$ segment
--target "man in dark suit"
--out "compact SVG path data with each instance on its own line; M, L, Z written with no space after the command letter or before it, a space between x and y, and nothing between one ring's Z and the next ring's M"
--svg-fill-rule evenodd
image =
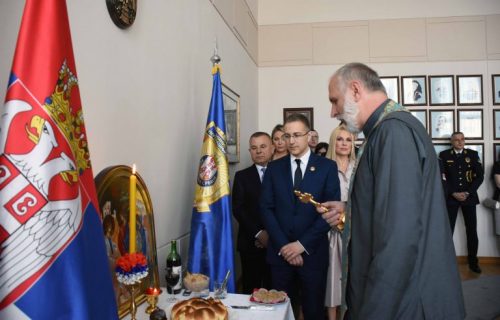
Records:
M477 190L482 183L484 178L483 168L477 152L473 150L464 148L465 144L465 139L462 132L454 132L451 137L452 148L441 152L439 156L443 173L443 179L446 186L446 198L448 214L452 233L453 234L459 207L462 211L466 230L469 268L474 272L481 273L477 258L478 244L477 227L476 206L479 202Z
M259 212L259 200L261 188L261 183L268 163L271 159L274 149L269 134L262 132L256 132L251 135L249 143L250 147L249 151L254 164L246 169L236 172L233 185L232 202L233 214L239 224L237 244L237 249L240 255L242 270L242 275L243 293L248 294L252 293L253 289L262 287L271 289L271 275L269 266L266 262L266 249L268 241L268 234L263 225Z
M294 194L294 190L310 193L316 201L340 200L340 191L337 166L332 160L320 157L311 152L308 143L310 132L309 121L303 115L294 114L286 119L284 126L284 137L289 152L288 156L281 158L270 163L266 172L263 183L260 203L261 207L261 216L270 238L268 245L267 260L271 266L273 288L288 292L295 305L297 299L295 293L296 285L300 286L301 296L301 302L305 320L314 320L323 319L327 272L329 261L328 239L327 234L330 228L317 212L313 205L300 202Z

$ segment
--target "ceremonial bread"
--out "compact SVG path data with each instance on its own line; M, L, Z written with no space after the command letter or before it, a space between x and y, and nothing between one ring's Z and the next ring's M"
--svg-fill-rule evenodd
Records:
M264 288L260 288L260 289L254 291L252 295L251 300L255 302L269 304L274 304L282 302L286 300L287 296L287 294L283 291L278 291L273 289L268 291L268 290Z
M228 312L225 306L219 300L215 300L212 298L207 299L197 298L191 298L191 299L178 302L173 307L171 313L171 319L174 320L228 320Z

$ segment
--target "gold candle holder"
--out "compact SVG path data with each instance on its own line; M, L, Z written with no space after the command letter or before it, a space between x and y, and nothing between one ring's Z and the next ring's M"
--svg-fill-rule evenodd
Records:
M135 299L136 297L137 291L138 293L140 289L140 285L141 281L138 281L138 282L134 284L126 285L127 288L130 294L130 308L131 320L137 320L136 315L137 311L137 307Z
M323 212L327 212L328 210L326 207L322 205L318 202L314 200L313 196L309 193L303 193L298 190L295 190L294 193L302 203L309 203L313 204L316 208L320 208ZM345 220L345 216L344 212L341 212L341 222L336 226L339 231L343 231L344 227Z
M157 308L158 298L162 291L160 288L150 287L146 289L145 293L147 298L147 303L150 305L146 308L145 313L150 314Z

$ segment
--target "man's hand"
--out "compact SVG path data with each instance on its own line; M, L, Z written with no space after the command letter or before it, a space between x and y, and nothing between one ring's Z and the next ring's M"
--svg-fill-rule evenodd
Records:
M289 243L288 244L282 247L280 251L280 255L288 262L291 263L291 261L295 261L295 258L301 255L304 251L304 247L297 241Z
M301 255L300 255L295 258L289 261L288 261L290 265L294 266L298 266L299 267L303 266L303 259Z
M266 230L262 230L258 235L256 240L255 241L255 245L259 248L267 248L269 236Z
M317 211L322 214L322 218L331 226L329 227L335 228L341 221L344 215L345 207L345 203L340 201L330 201L328 202L322 203L322 207L317 207ZM324 210L325 207L328 211L326 213Z
M469 194L466 192L456 192L452 193L452 196L458 201L462 202L466 200Z

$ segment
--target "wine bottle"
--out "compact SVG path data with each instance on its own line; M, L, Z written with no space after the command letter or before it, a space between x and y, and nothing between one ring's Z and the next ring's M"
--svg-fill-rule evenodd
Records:
M175 240L171 240L171 249L166 261L167 270L166 271L167 289L168 293L172 294L172 293L176 294L180 293L182 286L182 264L180 255L177 253L176 242Z

